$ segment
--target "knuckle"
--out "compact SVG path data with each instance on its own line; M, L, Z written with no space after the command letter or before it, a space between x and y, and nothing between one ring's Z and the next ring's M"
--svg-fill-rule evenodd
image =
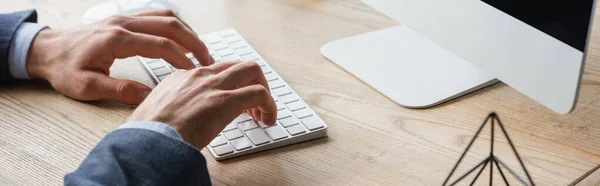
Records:
M256 73L261 73L262 71L260 67L257 63L253 62L244 62L240 64L239 63L239 68L237 68L238 73L239 72L243 72L248 71Z
M268 89L267 88L263 86L259 86L259 91L258 89L259 94L260 94L264 96L270 97L270 93Z
M253 86L256 88L253 88L253 93L254 93L256 97L264 98L265 97L270 97L270 94L267 88L263 86Z
M179 29L183 27L183 25L179 19L173 17L171 18L167 18L166 25L170 28L175 29Z
M133 87L129 85L131 84L125 83L119 83L115 84L113 89L115 92L118 100L123 100L127 93L132 91L133 89Z
M211 76L211 77L206 78L203 84L204 86L208 86L212 87L218 84L219 84L220 80L220 79L215 76Z
M233 96L232 93L231 93L227 91L219 91L212 93L207 96L208 99L215 105L222 105Z
M114 15L106 19L107 23L107 24L112 25L121 25L125 23L128 19L129 17L122 15Z
M126 36L130 34L129 33L126 29L119 27L110 27L112 28L107 28L106 31L108 35L109 38L121 38Z
M165 38L159 38L157 42L159 46L160 45L162 48L169 49L175 49L175 44L172 40Z
M214 95L216 99L221 100L227 100L233 96L233 94L231 92L227 91L221 91L214 94Z
M196 68L191 70L191 74L196 77L198 77L205 76L210 74L206 68Z
M93 90L93 86L95 81L96 80L90 77L81 77L76 80L77 82L75 85L73 92L73 94L78 95L84 95L92 92Z
M248 68L252 70L259 70L261 69L260 65L259 65L255 62L246 62L244 63L247 67Z

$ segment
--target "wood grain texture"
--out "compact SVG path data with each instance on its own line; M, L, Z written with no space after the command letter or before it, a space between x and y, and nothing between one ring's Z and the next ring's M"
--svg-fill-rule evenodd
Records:
M595 24L579 98L576 109L570 115L558 115L504 84L498 84L430 109L407 109L397 105L321 56L319 50L320 46L329 41L399 24L357 0L227 0L220 1L172 0L180 9L185 19L199 34L229 28L236 28L321 117L329 126L329 137L219 162L214 161L206 150L202 151L206 158L214 185L440 185L445 178L488 112L494 110L498 112L537 185L568 185L600 163L600 46L600 28ZM108 101L80 102L64 97L42 82L18 82L0 89L0 185L60 185L64 174L74 170L93 146L105 135L123 123L134 108ZM37 8L41 22L57 29L65 29L78 26L84 11L103 0L43 0L15 1L1 0L0 12L6 12L28 8ZM152 81L136 59L121 60L111 69L115 77L133 79L152 85ZM489 134L486 129L458 173L474 165L487 155ZM499 138L497 152L506 164L512 167L517 165L503 138ZM488 179L485 172L476 184L486 184ZM500 181L498 176L494 174L494 181ZM515 169L516 174L522 174L521 170Z

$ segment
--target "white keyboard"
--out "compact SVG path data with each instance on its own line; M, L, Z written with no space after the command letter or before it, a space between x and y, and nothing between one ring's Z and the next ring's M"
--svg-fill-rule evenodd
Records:
M267 127L261 122L254 121L249 115L243 114L238 117L223 130L207 147L215 159L221 160L291 144L305 141L326 136L327 126L316 114L296 93L247 42L239 33L233 29L227 29L222 31L210 33L200 37L208 47L210 55L214 58L215 62L230 61L252 61L256 62L260 65L267 80L273 97L276 102L278 110L277 116L278 120L275 126ZM161 59L152 59L139 57L142 63L158 83L173 72L175 68ZM187 55L197 67L200 66L199 62L191 55Z

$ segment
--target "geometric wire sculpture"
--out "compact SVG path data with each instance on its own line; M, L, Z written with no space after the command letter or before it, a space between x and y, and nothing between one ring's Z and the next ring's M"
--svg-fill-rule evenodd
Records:
M499 118L495 112L491 112L487 117L463 153L442 185L446 186L455 171L478 136L486 124L490 121L492 125L491 127L491 144L489 156L467 172L449 185L454 185L458 183L470 174L474 172L477 168L481 167L478 172L475 178L471 181L470 185L473 185L478 178L489 163L490 168L490 172L489 181L490 185L492 185L493 172L494 166L496 167L503 179L506 185L510 185L507 180L502 169L499 165L500 160L494 154L494 129L495 123L497 123L508 141L513 151L526 175L531 186L535 185L530 175L524 165L515 147L508 135ZM526 184L520 177L515 174L512 174L525 185Z

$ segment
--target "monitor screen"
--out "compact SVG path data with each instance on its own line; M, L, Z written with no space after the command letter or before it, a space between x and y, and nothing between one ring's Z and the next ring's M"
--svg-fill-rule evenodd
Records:
M573 1L555 0L482 0L482 1L543 32L583 52L585 48L590 20L593 7L593 0L577 0Z

